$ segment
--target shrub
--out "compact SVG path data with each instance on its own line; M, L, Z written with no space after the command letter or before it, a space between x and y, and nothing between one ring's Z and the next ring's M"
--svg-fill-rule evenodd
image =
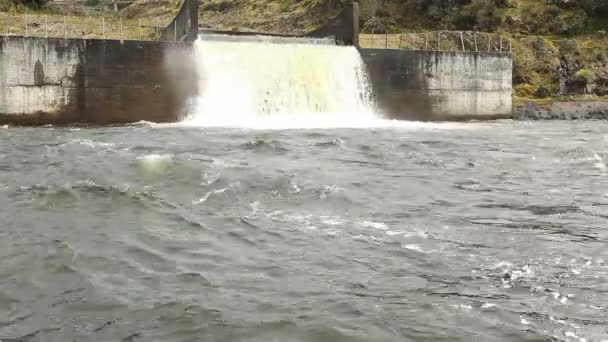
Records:
M557 17L561 12L560 8L555 5L550 5L546 7L544 11L544 15L550 19L553 18Z
M514 91L515 95L519 97L528 98L534 97L533 96L535 92L535 88L533 85L529 84L523 84L515 86Z
M584 86L586 86L590 84L594 81L595 77L594 72L588 69L581 69L575 73L574 78L575 81Z
M387 29L387 28L384 22L377 17L373 16L365 22L363 26L363 30L364 32L385 33Z
M552 96L558 91L555 88L547 85L541 84L534 92L534 96L538 98L547 98Z

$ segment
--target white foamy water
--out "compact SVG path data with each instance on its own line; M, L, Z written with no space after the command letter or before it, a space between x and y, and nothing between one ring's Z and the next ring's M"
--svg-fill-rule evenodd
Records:
M348 47L297 41L277 43L258 41L228 41L199 39L196 43L200 95L191 114L183 123L198 126L245 127L250 128L361 127L377 126L381 120L374 112L371 102L371 92L364 65L358 51L353 47Z
M289 38L255 39L240 37L210 35L195 42L195 50L199 80L199 95L192 105L191 114L181 122L170 124L150 124L155 127L224 127L254 129L368 128L444 129L465 129L478 128L480 124L415 122L385 119L372 102L373 97L365 66L357 49L351 46L338 46L319 40Z

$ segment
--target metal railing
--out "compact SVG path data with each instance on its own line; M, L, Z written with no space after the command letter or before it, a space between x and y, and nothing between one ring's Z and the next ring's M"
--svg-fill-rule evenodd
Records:
M160 40L160 32L164 27L163 22L157 18L125 19L118 17L68 16L33 14L0 13L0 35L11 36L54 38L76 38L89 39L93 38L104 39L131 40Z
M359 34L359 47L368 48L402 49L411 50L440 51L488 52L504 52L511 53L513 49L511 37L493 33L487 33L467 31L431 31L427 32L412 32L393 34Z

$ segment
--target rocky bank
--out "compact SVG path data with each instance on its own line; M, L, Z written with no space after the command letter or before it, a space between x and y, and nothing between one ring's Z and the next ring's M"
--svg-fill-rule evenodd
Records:
M585 120L589 119L593 120L608 120L608 101L560 101L549 103L540 103L529 101L521 103L515 105L513 111L513 118L517 120Z

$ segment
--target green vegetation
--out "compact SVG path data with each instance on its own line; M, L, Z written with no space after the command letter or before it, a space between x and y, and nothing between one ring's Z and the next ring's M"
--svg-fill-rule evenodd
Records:
M514 62L514 92L517 97L536 99L545 99L571 97L600 98L608 94L608 0L360 0L363 31L379 33L416 32L443 30L450 31L472 31L493 32L512 37Z
M200 10L200 24L206 27L223 30L282 32L301 33L316 28L338 13L343 6L344 0L301 0L297 1L289 0L202 0Z

